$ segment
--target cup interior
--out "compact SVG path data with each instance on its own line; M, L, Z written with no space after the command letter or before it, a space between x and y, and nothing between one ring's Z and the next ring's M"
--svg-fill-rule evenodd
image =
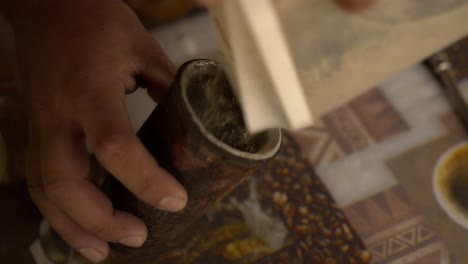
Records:
M234 92L222 67L220 64L209 60L195 60L186 65L181 76L180 84L182 91L182 96L186 102L188 109L202 132L208 135L211 140L216 144L234 155L254 159L265 159L273 156L278 150L281 144L281 133L280 129L272 129L256 134L249 134L245 126L241 109Z
M439 159L434 169L432 183L435 196L438 203L449 217L458 224L468 230L468 142L462 142L448 149Z

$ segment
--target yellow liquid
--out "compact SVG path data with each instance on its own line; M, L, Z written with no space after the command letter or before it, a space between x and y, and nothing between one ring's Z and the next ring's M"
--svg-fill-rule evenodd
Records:
M439 184L443 196L447 198L459 211L468 214L468 146L464 146L451 153L444 161L437 173L438 184Z

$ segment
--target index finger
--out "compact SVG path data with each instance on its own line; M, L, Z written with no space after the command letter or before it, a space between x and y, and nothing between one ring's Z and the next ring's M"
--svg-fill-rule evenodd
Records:
M134 133L125 108L123 97L116 100L114 95L105 95L93 98L92 103L88 103L83 109L81 114L82 122L88 142L100 163L131 192L143 201L152 206L167 211L174 212L179 211L185 207L187 200L187 193L180 183L158 164Z

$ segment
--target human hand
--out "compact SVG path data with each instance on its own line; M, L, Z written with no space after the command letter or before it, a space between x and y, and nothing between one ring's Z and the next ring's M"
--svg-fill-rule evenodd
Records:
M374 0L334 0L339 6L348 11L360 11L369 7L376 1ZM207 6L211 6L219 4L222 0L196 0L197 3Z
M146 239L147 229L143 222L135 216L113 209L111 201L89 180L90 164L85 141L104 167L138 197L150 205L166 211L178 211L186 205L187 193L179 183L154 160L134 134L125 107L125 94L134 90L139 85L147 87L150 95L157 100L165 91L174 77L175 68L152 37L143 27L131 10L121 0L84 0L76 1L44 0L39 6L29 5L24 17L13 21L16 38L22 82L29 105L30 130L27 173L29 190L32 198L55 231L71 246L93 262L103 261L109 251L108 241L134 247L141 246Z

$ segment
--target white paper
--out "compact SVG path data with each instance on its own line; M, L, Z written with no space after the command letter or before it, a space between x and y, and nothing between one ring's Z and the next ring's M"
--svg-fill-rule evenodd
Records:
M273 127L281 127L296 129L310 125L315 119L352 99L412 65L420 62L427 57L468 34L468 0L434 0L418 1L396 0L381 0L372 8L360 14L350 14L343 11L331 1L317 0L230 0L222 2L221 7L214 10L218 34L227 72L239 98L249 132L256 132Z
M251 132L257 132L271 128L282 127L296 129L311 125L312 120L307 103L292 60L278 22L272 3L268 0L260 0L253 2L241 0L224 1L222 8L214 13L217 20L218 39L224 56L224 63L227 67L227 72L239 98L247 128ZM259 19L264 21L257 25ZM259 13L263 18L257 17Z

